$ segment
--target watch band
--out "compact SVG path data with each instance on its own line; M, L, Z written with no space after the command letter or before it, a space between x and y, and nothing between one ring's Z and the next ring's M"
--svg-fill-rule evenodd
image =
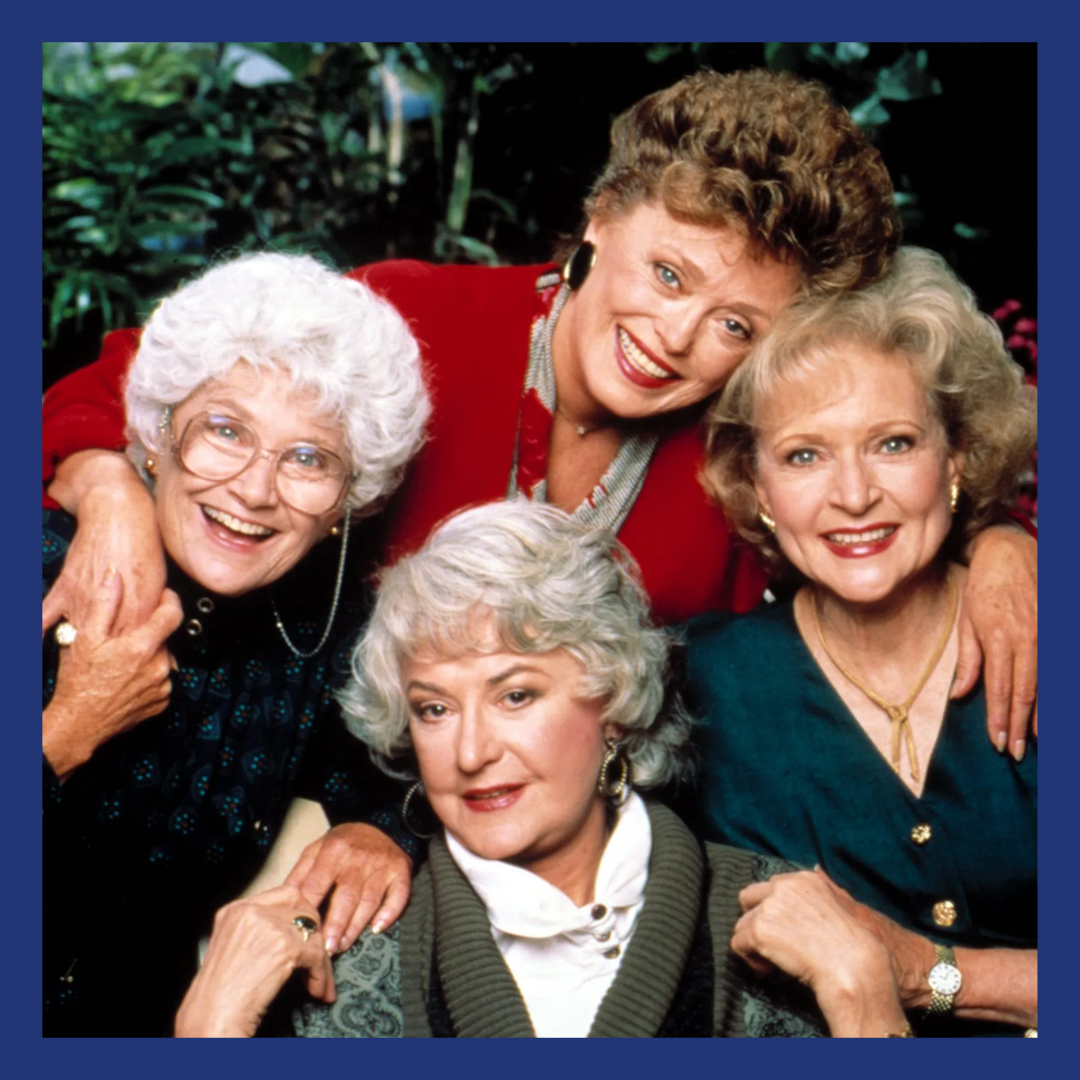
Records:
M935 1016L946 1015L952 1011L955 998L962 984L961 974L956 964L954 948L948 945L934 944L936 962L927 976L931 990L931 996L926 1011L926 1016Z

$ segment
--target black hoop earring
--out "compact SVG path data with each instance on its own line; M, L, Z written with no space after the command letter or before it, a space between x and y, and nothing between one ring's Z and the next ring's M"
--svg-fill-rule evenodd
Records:
M584 282L596 261L596 248L590 241L582 241L564 264L561 275L563 281L572 292L578 290Z
M617 807L624 805L632 791L632 768L624 749L623 743L612 740L606 740L607 748L599 772L597 787L598 793ZM609 768L617 761L619 766L619 777L616 783L612 784L608 775Z
M422 781L416 781L409 789L404 798L401 812L403 822L408 830L419 839L431 839L438 831L438 825L433 832L422 832L417 830L409 820L409 809L415 795L424 796L424 787ZM434 812L429 809L429 813L434 817Z

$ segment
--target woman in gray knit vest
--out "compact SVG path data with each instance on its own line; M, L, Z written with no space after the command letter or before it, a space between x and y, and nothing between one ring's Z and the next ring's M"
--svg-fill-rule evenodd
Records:
M384 573L373 617L354 656L354 680L341 699L351 727L386 770L420 776L403 808L411 829L435 833L404 918L387 933L366 933L333 963L324 949L318 913L288 884L221 909L204 963L176 1019L177 1036L253 1035L293 971L304 973L310 998L293 1011L294 1032L304 1037L620 1037L901 1036L909 1033L885 947L858 922L849 899L820 872L800 872L740 850L698 842L673 813L634 792L675 780L688 770L688 718L677 696L665 691L669 639L651 624L632 561L611 537L540 503L512 502L481 506L448 519L421 550ZM788 978L758 979L779 968Z

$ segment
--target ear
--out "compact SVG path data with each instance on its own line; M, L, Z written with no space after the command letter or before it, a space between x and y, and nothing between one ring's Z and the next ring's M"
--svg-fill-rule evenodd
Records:
M759 507L759 512L763 512L770 517L772 517L772 511L763 486L757 478L755 478L753 484Z
M605 741L621 741L625 735L625 729L620 725L608 722L604 724L602 728Z
M949 455L947 462L947 470L948 484L959 483L962 487L966 456L963 450L958 450Z

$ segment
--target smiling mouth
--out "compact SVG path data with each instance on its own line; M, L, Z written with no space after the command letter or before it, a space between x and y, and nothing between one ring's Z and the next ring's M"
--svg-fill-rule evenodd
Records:
M277 531L269 527L245 521L218 509L203 505L201 508L205 517L228 531L250 539L263 540L273 535Z
M662 381L668 381L680 378L677 372L646 352L624 328L618 327L618 340L623 356L630 366L641 374L651 379Z
M887 538L895 532L898 526L894 525L877 527L859 532L845 531L824 533L824 537L832 543L847 546L853 546L878 542Z

